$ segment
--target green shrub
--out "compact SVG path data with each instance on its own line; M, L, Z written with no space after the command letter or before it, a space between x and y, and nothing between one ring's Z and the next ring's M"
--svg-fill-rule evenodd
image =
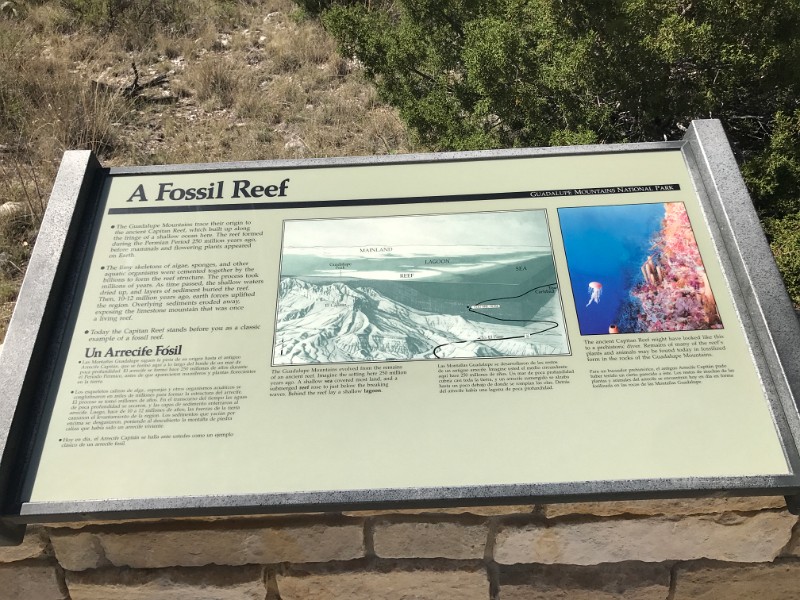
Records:
M160 22L167 26L180 22L184 14L181 8L183 3L178 0L62 0L63 4L73 13L80 22L96 27L114 29L122 25L130 25L132 21L142 22L151 27Z
M800 306L800 211L780 218L772 217L765 219L764 224L765 230L770 241L770 245L790 296L794 302L796 306Z
M158 32L164 31L180 34L186 33L216 19L219 15L230 11L231 0L204 3L188 0L61 0L78 26L86 26L102 32L112 32L119 36L130 49L137 49L151 45Z
M314 16L319 15L325 11L336 5L343 6L351 5L358 6L362 6L368 9L380 7L387 4L386 0L296 0L296 3L306 14Z
M770 125L771 135L765 148L757 155L743 165L742 170L758 206L762 207L762 215L767 216L780 216L800 212L800 109L796 109L792 115L779 111Z

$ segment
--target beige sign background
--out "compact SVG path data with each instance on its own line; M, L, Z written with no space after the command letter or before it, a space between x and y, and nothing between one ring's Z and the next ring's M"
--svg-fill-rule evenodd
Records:
M771 413L682 154L677 150L388 165L322 166L318 168L108 177L103 194L103 209L59 383L54 392L40 459L29 480L30 502L207 495L783 474L790 472ZM578 298L573 285L558 208L678 203L685 208L722 327L674 332L582 335L579 306L592 301L591 286ZM449 298L445 311L419 309L401 313L385 299L417 294L427 283L479 281L491 266L492 273L507 273L509 292ZM500 321L495 315L518 310L526 299L537 302L537 314ZM535 260L543 275L527 292L521 290L523 270ZM383 321L362 322L368 304Z

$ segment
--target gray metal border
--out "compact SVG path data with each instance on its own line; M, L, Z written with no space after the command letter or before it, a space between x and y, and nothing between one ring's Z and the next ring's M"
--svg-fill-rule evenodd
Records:
M72 257L83 220L84 210L100 169L99 161L88 151L72 151L65 154L58 172L27 271L8 330L0 359L0 445L3 453L0 462L0 496L5 514L9 511L9 494L19 476L18 470L27 446L26 434L30 432L30 421L37 418L36 392L41 382L46 379L48 347L53 341L53 330L58 328L58 314L61 308L62 292L71 275L73 262ZM0 522L0 541L15 541L21 539L24 529L8 527L6 522Z
M297 169L410 163L681 150L687 162L742 322L747 325L756 363L772 404L773 412L793 474L738 477L660 479L406 489L355 490L296 493L117 499L74 502L23 503L5 517L10 524L46 521L299 512L405 507L427 507L536 502L555 502L643 498L777 494L796 494L800 489L800 461L798 454L800 423L796 402L800 389L800 329L719 121L695 121L683 141L622 145L602 145L414 155L113 168L106 171L115 176L243 170ZM35 256L53 253L62 265L70 245L65 238L80 226L80 199L86 199L98 166L92 157L81 155L82 171L76 153L67 153L50 204L56 215L45 220L54 224L42 228ZM12 371L18 375L16 386L5 386L0 397L0 442L5 442L12 422L18 420L13 411L23 381L37 376L15 359L0 363L0 375ZM53 285L48 286L44 259L36 259L29 268L29 277L40 283L39 293L27 292L19 298L22 306L32 301L33 307L20 310L43 310L58 299ZM8 339L4 356L23 345L20 337L40 336L40 321L15 314L14 320L23 322ZM13 456L7 443L0 470L8 470ZM27 356L35 354L32 344Z
M760 476L732 478L697 478L642 480L625 480L558 483L425 488L386 489L235 495L170 497L70 502L24 503L19 516L8 516L8 520L22 523L133 518L148 518L308 512L331 512L388 508L425 508L512 504L687 497L720 497L758 495L781 495L793 493L800 485L797 478L792 476Z
M800 324L782 280L755 210L719 120L694 121L686 136L694 157L699 163L696 174L710 199L715 223L720 230L724 247L740 292L733 298L742 302L741 315L750 319L753 325L745 330L760 346L766 360L761 369L770 374L779 396L796 444L800 443L800 415L797 410L800 399Z
M509 149L485 151L473 151L349 157L282 160L250 161L145 166L141 167L111 167L108 174L113 176L128 175L139 175L247 170L276 170L321 168L343 166L368 166L390 164L430 163L475 160L487 160L552 156L565 156L618 153L623 152L653 152L682 149L685 143L680 141L625 144L618 144Z

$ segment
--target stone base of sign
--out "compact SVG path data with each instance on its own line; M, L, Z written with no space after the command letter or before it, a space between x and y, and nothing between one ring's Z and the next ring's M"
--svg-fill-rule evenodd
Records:
M118 525L107 528L90 527L80 531L56 529L51 532L51 539L56 556L65 569L79 571L105 566L126 567L147 569L168 566L193 567L211 564L242 565L282 563L315 563L356 559L364 556L364 536L362 523L356 519L342 525L323 521L302 526L280 524L274 527L252 526L235 522L226 527L224 523L214 523L193 527L187 523L179 523L174 526L130 526Z
M64 579L64 572L51 560L28 560L17 563L0 565L0 594L5 598L23 600L65 600L69 598Z
M543 600L567 599L572 600L613 600L625 598L627 600L666 600L670 587L670 568L663 564L653 564L637 562L623 563L589 567L538 565L527 566L522 568L501 570L499 580L500 597L504 600L528 600L532 598Z
M106 569L65 574L71 600L104 600L112 598L131 600L154 600L158 598L168 598L172 600L263 600L265 596L264 568L259 566L231 567L210 566L202 569L157 569L135 570Z
M796 518L783 509L781 497L599 503L403 511L369 511L338 514L172 520L168 521L54 524L30 527L22 546L0 549L0 595L18 600L174 599L265 600L398 600L412 597L421 600L682 600L727 599L792 600L798 597L796 583L800 578L800 539Z
M764 512L750 516L728 513L713 516L695 515L678 519L661 517L633 519L613 519L572 522L504 527L498 534L495 547L495 560L501 564L533 563L590 565L637 560L645 562L682 561L706 558L739 562L772 561L790 540L792 526L797 518L785 512Z
M413 570L395 570L385 573L368 570L300 576L291 575L279 576L277 582L282 600L331 600L337 598L347 598L351 600L404 600L410 598L417 600L486 600L489 596L489 581L485 571L476 570L472 571L453 570L437 571L424 568Z

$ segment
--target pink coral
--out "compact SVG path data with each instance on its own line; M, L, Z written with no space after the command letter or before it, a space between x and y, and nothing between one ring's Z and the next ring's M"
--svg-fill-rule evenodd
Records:
M722 328L716 305L684 205L680 203L667 203L661 229L653 241L652 253L641 267L645 280L630 292L641 304L642 309L637 319L640 331L653 332Z

